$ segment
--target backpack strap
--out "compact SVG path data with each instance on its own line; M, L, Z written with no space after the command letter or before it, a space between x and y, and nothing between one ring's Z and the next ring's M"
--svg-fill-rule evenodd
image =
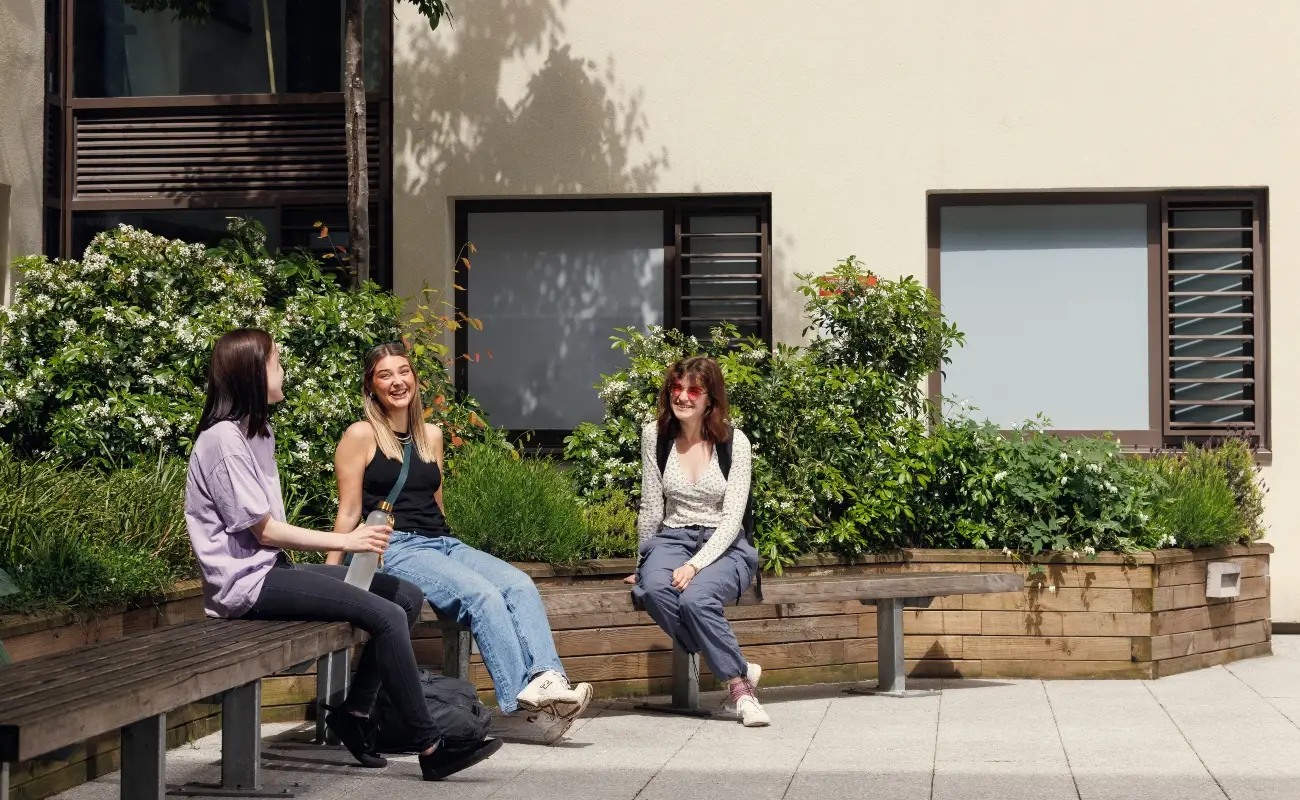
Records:
M674 443L672 439L656 434L656 452L658 468L662 477L665 472L670 450Z
M747 500L741 523L741 532L751 547L755 545L755 527L753 519L752 480L751 474L751 484L750 495ZM716 445L720 469L725 479L728 478L732 460L734 437ZM759 599L762 599L761 568L755 573L756 589Z

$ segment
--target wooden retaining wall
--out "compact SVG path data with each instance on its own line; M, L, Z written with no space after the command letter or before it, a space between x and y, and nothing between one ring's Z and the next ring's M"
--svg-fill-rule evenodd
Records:
M1094 561L1058 556L1030 574L1024 593L938 598L930 608L905 610L905 654L909 676L980 678L1155 678L1271 653L1268 565L1272 547L1264 544L1212 550L1169 550L1126 557L1102 553ZM727 612L747 658L764 665L764 686L870 680L876 676L875 609L853 601L731 607ZM600 696L619 697L668 693L672 644L644 612L551 617L557 649L572 680L593 682ZM148 607L112 609L86 622L66 617L0 618L0 639L16 662L203 616L198 583L191 580ZM15 765L12 778L14 800L37 800L118 768L118 736L106 735L37 761ZM809 575L858 573L1027 571L1026 567L993 552L913 550L865 559L852 566L831 558L807 557L789 572ZM268 722L311 719L316 676L309 674L268 677L263 683L263 715ZM567 569L535 564L520 565L541 585L615 581L632 571L631 560L609 560ZM219 730L220 704L197 703L168 714L169 747ZM1242 595L1229 601L1205 597L1207 564L1224 559L1242 564ZM421 624L413 641L420 664L440 665L443 647L437 626ZM486 702L495 703L491 681L478 655L473 656L470 676Z

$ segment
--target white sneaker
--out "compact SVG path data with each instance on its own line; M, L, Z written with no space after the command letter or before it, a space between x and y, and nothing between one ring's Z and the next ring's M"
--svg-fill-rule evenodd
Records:
M756 698L751 695L746 695L739 698L736 703L736 711L740 715L743 726L748 727L762 727L770 725L770 718Z
M541 711L565 720L575 719L585 710L594 696L594 689L585 682L572 687L563 675L555 671L546 671L535 677L518 696L517 700L520 707L528 711Z

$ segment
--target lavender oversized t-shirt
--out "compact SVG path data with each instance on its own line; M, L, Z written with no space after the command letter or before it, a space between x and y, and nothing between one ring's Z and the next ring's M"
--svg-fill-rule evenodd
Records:
M267 573L273 567L280 549L260 545L250 528L269 515L283 522L285 513L274 455L274 436L247 438L241 425L225 420L200 433L189 460L185 505L186 525L202 576L206 614L213 617L236 618L249 611L257 600Z

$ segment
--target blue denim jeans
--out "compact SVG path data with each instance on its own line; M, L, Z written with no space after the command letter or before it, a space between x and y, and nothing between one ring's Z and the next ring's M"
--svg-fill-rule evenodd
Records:
M470 628L494 684L500 710L508 715L518 709L517 696L532 678L547 670L563 672L540 595L531 578L509 563L471 547L453 537L432 537L393 531L381 571L418 585L432 606Z

